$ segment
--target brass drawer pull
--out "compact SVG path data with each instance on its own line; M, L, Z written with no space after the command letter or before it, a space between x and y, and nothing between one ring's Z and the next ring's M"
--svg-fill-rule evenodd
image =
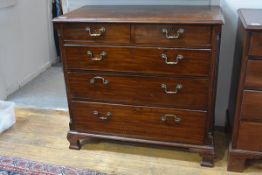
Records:
M104 121L110 119L112 117L112 113L111 112L107 112L105 116L100 116L100 113L97 111L93 111L93 115L97 118Z
M109 83L109 81L102 77L98 76L95 77L91 79L90 80L90 84L95 84L97 80L101 80L104 85L110 84Z
M99 37L103 35L106 31L107 30L103 27L101 27L98 31L98 33L92 33L92 32L90 27L86 27L86 29L85 29L89 34L89 36L94 37Z
M164 36L168 39L179 39L182 33L183 34L184 33L184 29L180 28L178 29L175 35L170 35L168 29L164 28L163 27L162 32L166 35Z
M184 60L184 56L182 55L177 55L176 60L177 61L172 62L168 61L168 58L166 54L161 54L161 56L160 57L165 60L165 63L169 65L175 65L179 63L183 58Z
M104 59L107 55L108 54L104 51L102 51L99 55L99 57L93 57L93 55L92 51L87 51L87 54L89 58L93 61L100 61Z
M177 84L176 87L175 91L168 91L167 89L167 85L165 84L161 84L161 88L165 90L163 91L167 94L177 94L181 89L182 91L183 85L181 84Z
M181 118L176 116L177 115L170 114L166 114L162 116L161 115L161 120L162 122L166 122L172 120L177 124L181 123L182 119Z

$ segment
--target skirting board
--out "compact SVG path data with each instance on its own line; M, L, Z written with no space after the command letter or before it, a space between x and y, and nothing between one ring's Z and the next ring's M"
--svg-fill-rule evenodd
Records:
M38 69L36 70L38 71L31 73L33 74L30 74L23 79L15 83L8 87L6 91L7 95L7 97L13 93L18 90L32 80L45 71L50 67L51 67L52 64L54 64L54 62L58 60L56 58L55 61L51 62L52 61L50 61L43 65Z

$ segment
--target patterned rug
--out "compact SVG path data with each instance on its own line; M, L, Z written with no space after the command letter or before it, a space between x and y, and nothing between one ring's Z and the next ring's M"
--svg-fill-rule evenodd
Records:
M4 156L0 156L0 175L105 175L107 174L97 172L93 170L85 169L78 169L61 166L51 165L38 162L19 158L10 157Z

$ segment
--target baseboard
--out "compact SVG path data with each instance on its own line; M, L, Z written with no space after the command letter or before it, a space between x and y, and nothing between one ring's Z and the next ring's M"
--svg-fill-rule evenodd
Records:
M13 93L21 88L29 82L45 71L52 65L54 61L50 61L40 67L37 71L26 76L26 77L19 81L13 84L9 87L7 88L6 93L7 93L7 97Z
M60 57L58 55L56 58L52 59L51 64L52 65L54 65L60 62Z

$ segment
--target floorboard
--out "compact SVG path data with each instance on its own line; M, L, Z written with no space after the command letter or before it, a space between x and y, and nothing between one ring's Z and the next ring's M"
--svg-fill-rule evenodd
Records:
M172 148L131 143L103 140L94 140L83 146L83 148L79 151L68 149L68 143L66 139L66 135L68 128L69 117L67 112L61 111L39 109L23 108L18 108L16 111L17 121L16 125L6 132L0 135L0 154L3 155L19 157L52 164L68 166L76 168L88 168L111 174L124 175L212 175L262 175L262 161L255 161L246 169L244 173L230 173L226 171L227 150L226 141L224 134L220 132L216 132L216 148L217 155L214 168L204 168L199 166L200 157L197 154L180 151Z

